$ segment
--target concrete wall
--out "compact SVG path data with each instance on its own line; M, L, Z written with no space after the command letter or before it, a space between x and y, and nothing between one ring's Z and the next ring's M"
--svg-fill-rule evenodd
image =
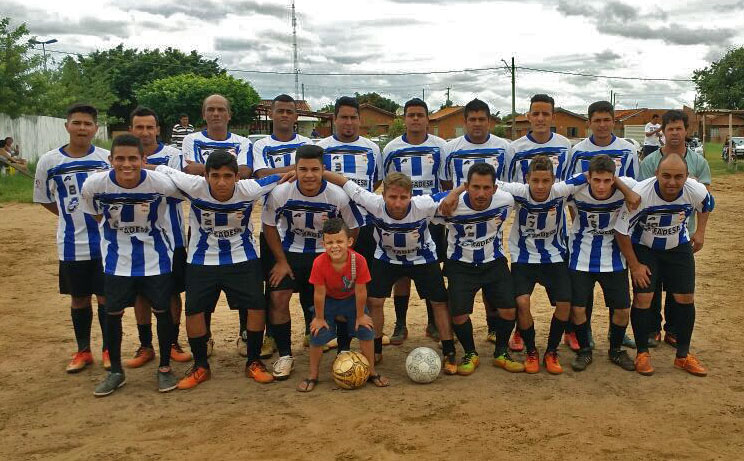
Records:
M16 119L12 119L7 115L0 112L0 137L4 138L10 135L14 140L14 145L19 145L21 156L32 162L45 153L69 142L69 135L64 127L65 119L43 116L21 116ZM100 125L96 137L100 139L108 139L106 125Z

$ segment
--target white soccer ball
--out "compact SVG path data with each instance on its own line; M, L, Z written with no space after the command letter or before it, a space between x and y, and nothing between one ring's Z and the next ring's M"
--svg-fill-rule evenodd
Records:
M433 349L426 347L418 347L412 351L407 357L406 362L406 370L408 375L411 380L417 383L432 383L438 376L442 367L442 363L438 353Z

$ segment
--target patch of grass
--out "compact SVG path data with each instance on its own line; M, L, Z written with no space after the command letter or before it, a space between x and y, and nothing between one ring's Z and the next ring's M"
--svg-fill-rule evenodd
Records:
M34 180L18 173L14 175L8 175L0 176L0 203L12 202L29 203L33 203L33 190Z
M100 138L97 138L93 139L92 144L98 147L109 150L111 149L112 141L111 139L107 140L99 139Z
M722 147L722 143L705 143L705 156L709 164L711 170L711 174L713 177L718 176L744 172L744 161L739 161L735 163L733 168L728 165L721 157Z

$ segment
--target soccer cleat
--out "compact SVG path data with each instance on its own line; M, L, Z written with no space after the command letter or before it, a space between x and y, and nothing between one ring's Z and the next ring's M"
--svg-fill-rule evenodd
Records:
M544 355L543 360L543 364L548 372L555 375L563 373L562 367L560 363L557 351L547 351Z
M393 345L401 345L407 339L408 335L408 331L406 326L401 324L396 323L393 332L392 336L390 338L390 343Z
M207 357L211 357L214 347L214 340L210 337L207 342Z
M580 347L575 332L571 332L569 333L564 333L564 344L568 345L571 350L575 352L579 351Z
M586 349L580 349L572 361L571 366L574 371L584 371L592 362L593 358L591 348Z
M174 342L171 347L171 359L177 362L182 363L191 361L193 357L190 352L185 352L181 346L178 342Z
M245 336L242 334L237 337L236 342L236 347L238 354L242 357L247 357L247 332L245 332Z
M627 347L632 349L636 349L636 345L635 341L631 337L626 334L623 339L622 346Z
M276 345L274 338L269 336L265 336L262 346L260 354L260 359L266 359L271 358L276 350L277 350Z
M177 385L177 388L182 390L191 389L204 382L211 378L211 370L208 368L201 367L194 365L187 373L185 377L180 380Z
M74 354L72 359L69 363L66 368L66 372L71 374L80 372L88 366L94 363L93 359L92 354L89 350L84 350L86 351L81 351Z
M508 351L504 351L503 353L493 358L493 365L500 368L512 373L517 373L525 371L525 365L519 362L514 360L510 355Z
M639 352L636 357L634 364L635 366L635 370L640 374L645 376L649 376L654 373L654 369L651 364L650 360L650 356L648 352Z
M123 373L117 373L109 372L105 380L97 385L94 391L94 395L97 397L101 397L106 396L111 394L121 387L127 382Z
M539 354L537 350L532 351L528 351L525 358L524 365L524 371L530 374L534 374L539 372Z
M617 365L625 370L630 371L635 371L635 365L633 361L629 356L626 351L622 350L610 350L608 353L609 360L613 363Z
M456 358L455 353L451 353L444 357L443 362L443 373L449 375L453 375L457 374L458 370L457 362Z
M460 361L460 362L457 366L457 374L460 375L467 376L473 374L476 369L479 365L480 360L478 355L475 351L470 353L466 353Z
M492 343L495 344L496 342L496 332L494 331L489 331L487 335L487 341Z
M425 336L430 338L434 341L436 342L440 342L440 335L437 326L434 324L427 324L425 331Z
M273 375L276 380L284 380L288 379L294 367L294 358L291 356L282 356L272 364L273 370Z
M681 358L675 358L674 363L675 368L684 370L693 375L702 377L707 376L707 371L694 355L688 353L687 357Z
M588 328L587 332L589 345L589 347L592 351L595 347L595 342L593 338L592 330Z
M515 330L515 331L512 337L509 341L508 346L511 351L519 352L523 351L525 347L524 342L519 331L520 330Z
M322 349L324 353L329 351L338 347L338 343L337 338L334 338L322 346Z
M671 346L675 348L677 348L677 338L675 334L673 333L666 332L664 336L664 342Z
M274 376L270 373L268 371L265 365L259 360L254 360L253 362L246 364L245 371L245 376L254 380L259 383L270 383L274 381Z
M153 347L144 347L140 346L135 353L134 357L132 359L128 359L124 361L124 365L129 368L138 368L153 360L155 357L155 353Z
M157 372L158 387L158 391L162 393L169 392L176 389L178 386L178 380L172 372L170 368L166 371L161 371L159 368Z
M104 349L102 353L102 365L104 369L104 370L109 371L111 368L111 364L109 352L107 349Z
M659 332L654 332L649 335L648 343L648 347L653 348L654 348L658 347L661 341L661 333Z

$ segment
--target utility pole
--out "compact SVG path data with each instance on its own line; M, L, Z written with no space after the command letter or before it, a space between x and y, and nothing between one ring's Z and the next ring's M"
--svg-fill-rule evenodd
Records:
M516 140L516 108L515 103L516 99L515 94L515 77L516 75L515 60L513 56L511 59L511 67L503 58L502 61L505 65L507 70L511 73L512 102L511 123L511 134L512 140Z
M425 101L425 88L422 88L422 101L426 102Z
M51 39L46 41L39 41L35 39L30 39L29 38L28 43L32 45L42 45L43 55L43 60L44 72L46 75L47 71L47 57L45 47L45 45L55 43L59 40L55 39Z
M302 99L304 102L305 98L305 88L304 83L301 84Z
M293 58L294 70L295 78L294 76L295 90L295 98L300 98L299 85L299 76L298 57L297 34L297 24L296 15L295 2L296 1L292 0L291 7L291 16L293 32Z
M450 98L450 93L451 87L447 86L449 87L446 87L446 94L447 94L446 98L445 105L451 101Z

